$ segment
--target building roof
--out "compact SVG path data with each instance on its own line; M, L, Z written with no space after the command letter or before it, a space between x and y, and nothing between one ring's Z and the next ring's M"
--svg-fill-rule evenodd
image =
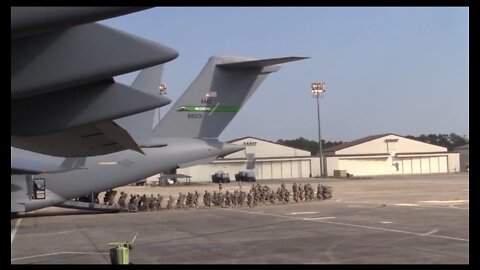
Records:
M271 141L251 136L245 136L247 137L242 137L234 139L227 141L227 143L231 143L239 141L246 139L253 139L266 142L269 143L279 145L283 147L290 148L302 151L305 151L310 153L310 151L298 148L293 147L291 146L285 145Z
M466 144L461 146L459 146L454 148L454 150L460 150L467 149L468 151L469 147L469 143Z
M381 134L368 136L338 145L327 148L323 150L324 154L326 152L333 152L346 148L370 141L376 139L389 135L393 135L401 137L403 137L392 133L384 133L386 134Z

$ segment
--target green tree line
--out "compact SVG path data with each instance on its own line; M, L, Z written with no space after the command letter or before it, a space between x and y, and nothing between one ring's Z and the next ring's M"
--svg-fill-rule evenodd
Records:
M300 137L300 138L292 140L285 140L281 139L277 140L277 143L288 146L308 151L310 151L312 155L318 154L316 153L319 152L319 146L318 141L316 141L308 140L302 137ZM343 141L326 141L322 139L322 149L324 149L337 145L344 143Z
M456 147L469 143L469 139L464 136L460 136L454 133L448 134L432 134L415 136L408 135L404 137L411 139L440 146L445 147L450 151L451 151ZM308 151L310 151L312 155L316 155L318 153L319 149L318 141L308 140L302 137L296 139L290 140L278 139L277 143L288 146ZM343 141L328 141L322 140L322 149L324 149L337 145L344 143Z

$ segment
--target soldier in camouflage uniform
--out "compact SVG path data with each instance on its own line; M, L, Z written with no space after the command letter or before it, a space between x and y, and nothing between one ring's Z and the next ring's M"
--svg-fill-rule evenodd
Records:
M324 190L325 198L327 199L331 199L332 197L332 187L328 186L326 186Z
M156 207L157 211L158 210L162 209L162 205L161 205L163 200L163 196L162 196L159 194L157 194Z
M189 192L188 191L186 198L186 206L192 208L193 202L193 197L191 193Z
M198 200L200 195L199 195L198 191L195 191L193 201L194 208L197 208L198 206Z
M304 189L302 184L299 184L298 187L298 193L299 193L298 195L299 201L303 201L304 197Z
M232 193L231 193L227 190L226 194L225 195L225 203L226 207L230 208L232 205Z
M167 209L171 211L175 210L173 209L175 200L174 199L171 194L169 197L169 200L167 202Z
M248 193L247 198L247 204L251 209L254 205L253 202L254 194L253 196L253 192L252 190Z
M203 201L205 206L210 208L211 207L209 198L210 196L210 195L206 189L203 197Z
M125 210L127 207L126 203L127 195L127 194L122 191L120 194L120 196L117 203L118 203L118 204L121 208Z
M148 205L149 211L155 211L155 203L156 199L154 195L155 194L151 194L151 195L148 201Z
M292 187L293 194L293 198L295 202L298 202L299 199L298 194L298 187L296 182L295 181Z
M319 184L318 183L317 192L317 199L319 200L323 200L323 185Z
M176 202L176 207L177 209L181 208L181 202L183 194L180 192Z

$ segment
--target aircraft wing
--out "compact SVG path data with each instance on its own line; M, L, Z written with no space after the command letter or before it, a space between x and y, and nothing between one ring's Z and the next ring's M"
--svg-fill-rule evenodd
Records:
M61 158L43 155L36 153L15 148L11 147L11 174L29 174L52 173L62 172L71 170L84 168L86 161L86 157L70 158Z

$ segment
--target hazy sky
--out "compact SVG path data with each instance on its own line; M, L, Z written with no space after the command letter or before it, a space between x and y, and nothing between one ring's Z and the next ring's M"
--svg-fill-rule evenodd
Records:
M220 136L221 141L246 136L252 136L270 140L304 138L318 141L318 133L316 100L312 98L310 84L315 81L325 81L326 92L320 101L322 139L348 141L371 135L391 132L400 135L410 135L454 133L468 136L469 62L469 28L467 7L425 8L344 8L320 7L298 8L285 7L225 8L181 8L159 7L101 22L107 25L163 44L176 49L180 54L178 58L166 64L162 80L168 85L168 95L174 102L196 77L210 56L220 54L265 58L289 56L308 56L312 59L284 64L279 71L268 76L264 82ZM131 84L136 73L115 78L121 82ZM169 110L170 106L162 107L162 111Z

